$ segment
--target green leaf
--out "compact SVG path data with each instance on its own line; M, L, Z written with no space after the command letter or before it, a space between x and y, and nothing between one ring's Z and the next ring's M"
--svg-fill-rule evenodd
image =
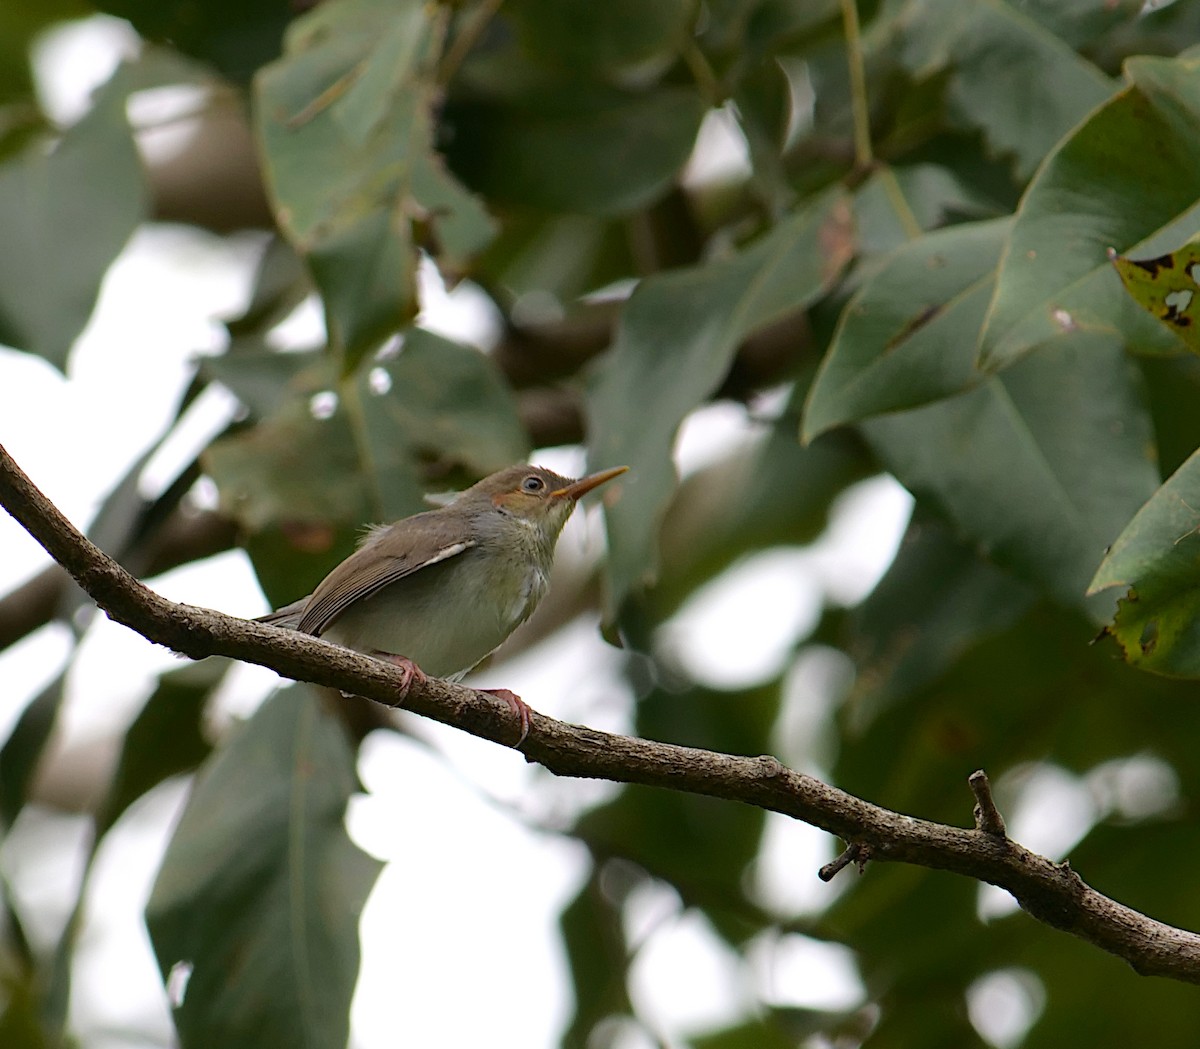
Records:
M207 0L202 4L180 0L101 0L95 7L131 22L143 38L161 42L212 65L224 75L240 82L247 82L258 67L278 55L284 30L294 16L294 9L275 0Z
M590 292L625 279L634 268L626 223L622 220L605 219L584 215L549 215L537 213L507 216L503 230L479 259L475 272L476 277L501 290L515 303L531 293L526 303L545 303L553 310L557 304L568 304Z
M272 383L288 382L287 398L257 426L211 444L203 459L220 490L223 508L252 532L280 524L319 523L358 525L367 520L389 520L424 509L421 466L431 460L456 467L474 479L524 458L530 450L511 393L494 363L481 353L418 328L405 333L401 351L345 379L336 379L333 365L323 354L241 354L210 360L207 367L239 396L269 407Z
M1088 641L1088 624L1043 603L1010 628L975 645L932 685L887 709L843 741L833 779L843 788L860 796L886 798L890 807L918 816L969 826L971 798L964 781L970 769L987 768L1006 816L1010 816L1006 771L1046 759L1083 775L1112 758L1138 753L1160 756L1180 770L1181 796L1191 797L1197 772L1192 756L1200 718L1193 685L1139 674ZM928 1044L919 1033L922 1008L934 999L936 1025L949 1025L971 980L983 972L1008 965L1028 966L1047 984L1047 1012L1022 1044L1061 1045L1098 981L1123 1005L1121 986L1128 986L1129 968L1078 939L1040 926L1021 913L997 922L981 922L977 914L978 885L940 873L881 865L852 880L821 925L823 931L855 947L868 986L899 1045ZM1168 848L1171 837L1183 832L1185 855L1191 847L1182 828L1193 819L1184 803L1152 819L1167 821L1155 846L1123 820L1091 848L1095 832L1069 852L1072 867L1113 897L1163 920L1195 928L1195 900L1184 879L1146 868L1144 857ZM1140 993L1131 995L1120 1019L1122 1033L1129 1036L1146 1002ZM1188 1006L1184 1017L1195 1020L1194 996L1167 994L1163 1007ZM1071 998L1069 1008L1057 1009L1056 987ZM921 922L938 926L937 937L920 934ZM1096 1029L1089 1029L1090 1044L1106 1040ZM974 1044L948 1036L940 1045ZM1182 986L1164 979L1153 984L1164 989ZM1181 1032L1172 1042L1187 1044Z
M765 820L762 810L726 804L713 799L667 791L625 790L611 801L583 815L571 832L600 857L619 856L677 888L686 905L703 907L720 932L728 934L738 920L758 911L743 889L743 876L758 851ZM760 687L732 693L695 687L674 691L656 690L638 702L637 734L643 738L669 740L676 744L747 754L763 753L769 749L769 737L780 708L780 682L774 681Z
M753 64L740 79L733 96L731 110L745 138L752 170L751 189L762 202L767 213L776 218L786 213L796 199L796 193L789 181L783 158L792 117L792 85L779 61L766 61Z
M262 337L272 328L286 319L311 291L302 262L288 243L280 236L272 235L257 266L250 300L240 315L223 320L230 337L229 352L236 353L246 345L261 346Z
M661 535L661 570L658 584L637 603L647 611L647 631L665 620L692 592L748 553L776 546L811 543L826 529L832 502L849 486L877 472L877 466L857 438L847 433L832 434L804 446L797 438L796 412L789 410L776 422L762 444L697 471L682 481L667 511ZM623 625L628 633L630 616L626 613Z
M711 0L695 28L697 40L702 42L706 53L718 53L749 64L765 54L783 50L789 45L818 36L824 37L828 31L838 24L840 13L839 0L808 0L798 3L793 0Z
M910 0L901 19L905 32L904 63L922 79L948 69L947 118L956 125L981 129L994 153L1012 156L1018 177L1026 179L1055 143L1089 111L1110 96L1114 87L1108 77L1056 36L1028 17L1018 5L999 0ZM1006 89L997 89L997 69L1003 69Z
M600 4L587 0L515 0L505 6L504 13L513 20L530 59L569 70L584 69L616 73L646 63L668 59L687 43L690 24L695 17L693 4L686 0L659 0L650 6L639 0L613 0Z
M1029 919L1016 913L990 926L990 967L1016 966L1037 975L1044 991L1046 1008L1021 1044L1024 1049L1058 1049L1065 1045L1130 1044L1144 1037L1146 1015L1155 1015L1155 1041L1160 1045L1188 1046L1200 1021L1200 1001L1188 985L1172 980L1136 981L1131 994L1129 967L1073 936L1029 934ZM1189 881L1144 861L1147 855L1175 854L1190 870L1200 858L1196 840L1187 832L1193 821L1183 811L1131 826L1125 819L1098 825L1070 854L1070 865L1090 884L1102 887L1106 894L1137 910L1184 928L1195 929L1200 919Z
M58 712L62 704L65 679L65 671L60 674L33 699L21 714L11 732L0 749L0 823L9 828L25 804L29 787L57 719Z
M770 734L779 710L779 682L769 682L763 686L739 691L725 691L695 686L673 690L658 689L640 698L637 707L636 732L641 738L667 740L679 745L742 754L759 754L770 748Z
M100 93L91 111L48 152L44 142L36 142L0 168L0 319L0 342L44 357L63 371L70 349L91 316L104 275L146 212L146 194L141 166L125 114L127 86L120 71Z
M1073 47L1078 47L1125 23L1136 23L1142 15L1152 13L1142 0L1110 0L1100 5L1091 0L1022 0L1019 7L1020 14L1036 20L1057 36Z
M482 205L447 173L433 148L433 110L437 102L436 69L448 17L446 9L409 0L387 6L367 0L332 0L295 22L286 36L286 56L263 70L256 80L257 117L265 155L267 180L282 230L309 264L322 297L331 338L345 355L344 369L349 371L363 354L416 315L415 271L420 237L415 226L428 227L438 260L457 269L490 240L494 228Z
M689 1039L690 1049L793 1049L797 1046L829 1044L835 1045L859 1043L872 1023L861 1009L841 1011L759 1005L755 1018L724 1029Z
M588 395L592 455L596 464L630 464L632 472L606 510L610 544L608 608L609 620L629 593L655 576L656 534L677 482L670 454L676 432L684 417L717 389L728 370L741 340L758 328L819 298L834 282L854 252L848 198L834 190L732 258L650 277L639 285L623 311L616 339Z
M981 363L988 369L1002 368L1047 338L1075 329L1115 332L1140 353L1176 353L1179 341L1137 306L1123 290L1108 257L1109 248L1130 256L1159 254L1200 234L1200 217L1194 208L1200 189L1200 60L1133 58L1125 66L1131 84L1091 116L1053 152L1040 169L1022 201L1001 268L996 291L980 344Z
M530 75L515 62L484 86L465 87L448 98L444 118L450 136L445 149L452 168L472 189L499 202L551 211L606 215L627 214L652 202L669 187L690 155L707 105L691 87L661 86L639 91L564 78Z
M874 254L892 251L910 242L921 233L946 224L952 216L983 218L996 216L1001 209L982 192L980 186L970 184L949 168L936 164L922 163L900 167L880 166L858 189L855 195L855 215L862 254Z
M631 954L622 927L620 902L613 899L612 877L607 877L608 886L603 886L601 872L594 868L591 875L574 900L563 910L560 921L564 947L569 960L574 991L574 1013L562 1042L563 1046L581 1046L586 1044L590 1032L607 1016L632 1014L626 979Z
M1031 590L984 560L957 539L945 523L918 509L893 564L867 599L850 613L847 624L847 651L859 665L852 698L859 718L899 701L931 683L982 638L1006 629L1028 609L1034 599Z
M1173 252L1150 259L1134 259L1117 255L1112 261L1126 289L1136 302L1166 326L1193 352L1200 353L1200 331L1195 323L1200 314L1200 304L1196 301L1200 283L1193 275L1195 266L1200 262L1200 243L1191 242Z
M4 984L5 1000L0 1010L0 1043L8 1049L55 1049L57 1041L50 1038L39 1021L35 989L32 980L26 979L19 981L12 975L7 974Z
M126 733L117 765L107 796L97 818L97 838L104 834L132 803L169 777L192 770L202 762L212 749L202 733L201 719L206 703L223 680L231 665L228 660L213 657L163 674L157 686Z
M264 1045L344 1049L348 1037L349 1009L359 966L358 922L362 906L381 866L352 845L344 829L345 805L358 788L354 756L341 727L312 690L296 687L276 694L230 739L201 774L166 853L147 907L147 925L164 980L191 972L173 1012L181 1046L259 1049Z
M1114 622L1105 629L1119 644L1127 661L1143 669L1177 677L1200 678L1200 562L1195 554L1200 545L1200 451L1196 452L1152 495L1115 542L1091 581L1092 593L1116 586L1128 588L1128 594L1121 600Z
M1008 219L954 226L925 236L898 249L880 271L868 280L846 306L809 398L804 423L805 441L835 426L884 412L910 408L954 394L982 380L975 367L975 346L993 289L997 260L1010 227Z
M1161 474L1167 477L1176 470L1200 444L1200 413L1194 409L1200 402L1200 357L1189 354L1173 357L1142 357L1138 359L1153 417Z
M741 916L752 909L741 892L741 881L760 844L765 818L763 810L728 804L715 799L666 791L639 794L625 791L614 800L584 815L572 833L599 855L624 857L677 888L688 905L704 906L715 921L731 914Z
M0 7L0 106L30 100L33 94L33 85L30 73L30 46L34 39L48 27L61 20L84 17L89 13L88 6L80 0L41 0L37 3L8 3Z
M1081 333L1052 343L973 391L914 411L867 421L863 430L880 460L919 498L926 498L985 556L1066 606L1086 605L1098 619L1108 618L1103 601L1084 602L1087 586L1104 551L1158 484L1151 431L1136 370L1114 338Z

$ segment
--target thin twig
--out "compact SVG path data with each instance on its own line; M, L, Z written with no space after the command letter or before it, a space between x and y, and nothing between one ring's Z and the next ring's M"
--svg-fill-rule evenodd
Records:
M974 816L976 827L980 832L1003 838L1007 837L1005 823L994 801L989 780L982 768L969 775L968 782L976 798L976 805L974 809Z
M853 863L858 864L859 874L863 873L866 863L870 857L870 848L862 843L851 843L837 858L821 867L818 872L818 877L825 882L829 882L843 869Z
M1067 864L1057 864L995 834L933 823L876 806L786 767L772 756L738 756L627 737L560 722L533 712L523 755L559 775L654 786L754 805L807 822L869 851L871 860L901 862L956 873L1005 888L1034 918L1076 935L1126 960L1136 971L1200 984L1200 935L1164 924L1114 901L1087 886ZM237 619L215 611L174 603L146 588L75 529L0 447L0 503L67 569L108 615L153 641L194 658L222 655L269 667L290 678L324 685L394 706L404 675L390 664L300 633ZM414 712L494 742L511 745L518 731L517 718L505 703L460 685L431 679L413 685L403 704Z

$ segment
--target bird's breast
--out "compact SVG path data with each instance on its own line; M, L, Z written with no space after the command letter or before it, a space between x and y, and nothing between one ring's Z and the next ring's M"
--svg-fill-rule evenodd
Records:
M549 588L549 572L537 560L490 555L486 550L472 549L396 582L348 610L324 635L330 639L361 651L380 651L408 657L434 677L456 678L479 663L508 637L531 613Z

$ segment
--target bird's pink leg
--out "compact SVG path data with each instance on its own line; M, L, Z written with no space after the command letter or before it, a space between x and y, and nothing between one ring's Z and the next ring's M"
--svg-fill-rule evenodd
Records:
M414 681L422 685L428 680L427 676L418 665L406 657L376 649L372 655L397 667L403 675L403 680L399 688L398 706L403 704Z
M530 719L531 709L519 696L507 689L483 689L478 691L494 696L504 701L518 717L520 721L521 730L519 738L514 745L514 749L520 748L529 734L531 723Z

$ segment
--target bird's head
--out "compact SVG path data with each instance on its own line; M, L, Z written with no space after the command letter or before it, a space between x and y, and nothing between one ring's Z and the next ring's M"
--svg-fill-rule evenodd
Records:
M542 467L518 464L495 473L479 482L461 496L482 502L486 500L497 510L540 526L555 536L565 523L579 498L601 485L627 471L628 467L618 467L600 471L577 480L564 477Z

